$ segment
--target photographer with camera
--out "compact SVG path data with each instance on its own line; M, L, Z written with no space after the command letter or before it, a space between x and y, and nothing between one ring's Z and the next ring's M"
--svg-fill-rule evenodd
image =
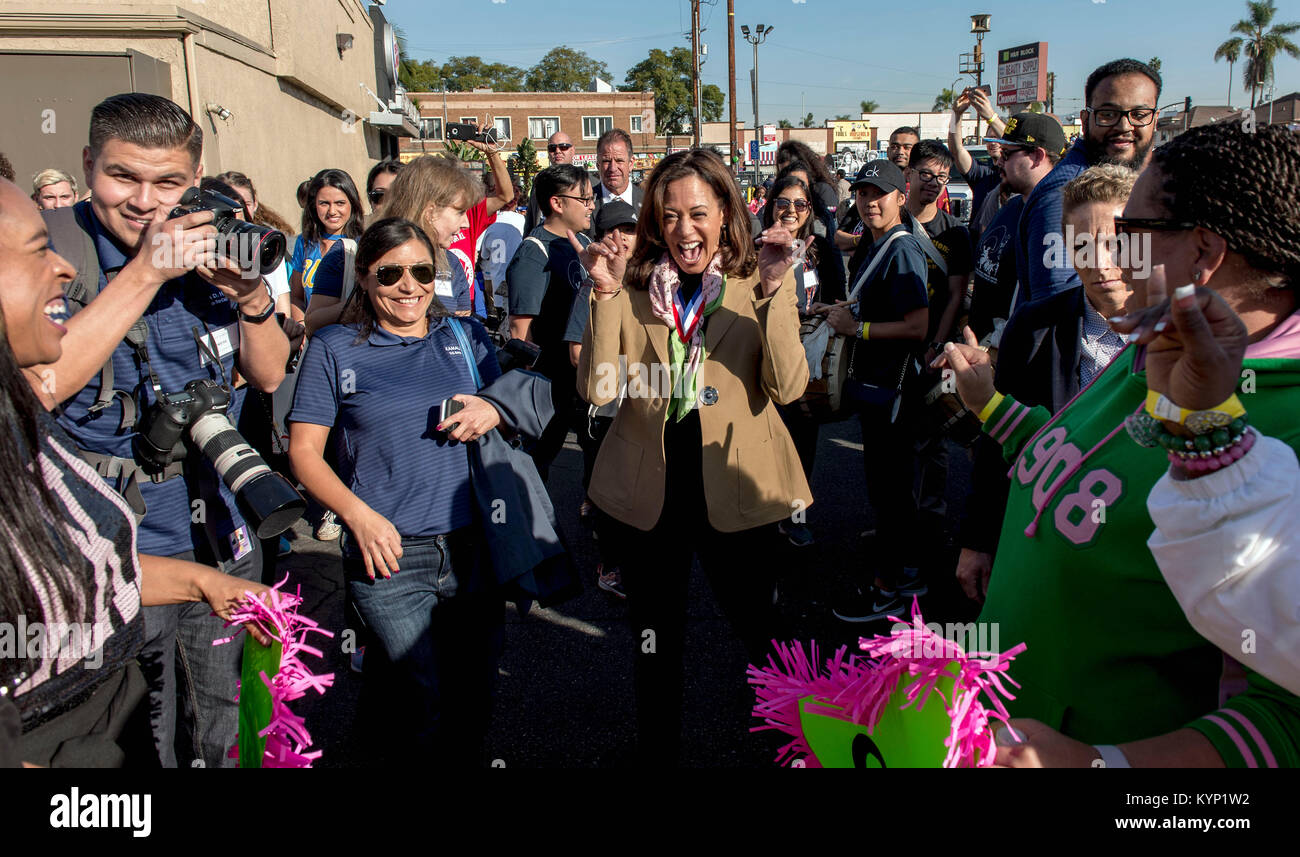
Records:
M234 431L245 393L229 386L236 369L251 387L271 392L282 381L289 346L260 273L266 267L269 237L196 189L201 173L202 131L180 107L163 97L131 93L109 97L94 108L83 164L91 201L44 213L53 247L79 270L68 291L70 317L60 359L32 369L46 408L62 403L58 421L101 475L129 501L140 520L137 548L141 553L197 561L251 582L261 574L257 531L280 527L301 501L287 484L270 474ZM240 648L211 646L224 630L205 605L190 604L145 608L145 648L140 661L150 688L151 721L159 760L165 767L193 762L212 767L231 765L225 754L236 737ZM182 682L184 713L177 715L177 678ZM246 522L245 511L267 517Z

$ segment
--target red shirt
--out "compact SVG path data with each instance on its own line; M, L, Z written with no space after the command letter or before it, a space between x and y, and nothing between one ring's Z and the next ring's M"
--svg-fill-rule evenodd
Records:
M485 200L471 207L466 213L470 228L458 231L453 237L448 249L449 253L461 262L470 288L470 300L472 305L475 298L476 283L474 273L477 244L484 231L497 219L495 213L488 214Z

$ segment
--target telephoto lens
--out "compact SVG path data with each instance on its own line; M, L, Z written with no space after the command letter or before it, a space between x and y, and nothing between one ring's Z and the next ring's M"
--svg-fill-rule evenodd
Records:
M241 511L260 539L273 538L291 527L306 509L306 502L296 489L281 475L272 471L261 456L249 446L224 413L228 393L210 382L196 381L186 385L186 389L198 398L207 400L218 399L216 406L205 409L190 425L189 436L194 445L213 466L235 497Z
M263 277L271 273L282 263L286 250L286 237L280 231L239 219L238 215L243 209L242 203L211 189L189 188L183 195L178 206L170 214L171 220L203 209L213 211L212 224L218 232L218 254L234 260L247 272L256 272Z

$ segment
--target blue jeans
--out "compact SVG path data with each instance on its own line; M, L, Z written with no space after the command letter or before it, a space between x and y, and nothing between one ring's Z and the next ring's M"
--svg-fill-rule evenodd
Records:
M498 661L503 642L503 601L494 591L466 592L477 564L469 527L448 535L402 539L401 570L390 578L368 578L361 558L348 557L349 545L344 544L344 571L348 591L373 641L366 652L358 727L368 736L375 761L408 765L418 759L445 767L482 765L482 747L489 723Z
M242 660L242 640L214 647L212 641L234 634L236 629L227 629L208 604L202 601L183 604L142 607L146 640L138 660L149 689L149 716L159 763L164 767L235 767L235 760L226 757L237 738L238 720L237 692ZM222 572L249 581L261 580L261 553L255 538L250 552L237 561L221 565ZM191 551L173 558L194 561L196 555Z

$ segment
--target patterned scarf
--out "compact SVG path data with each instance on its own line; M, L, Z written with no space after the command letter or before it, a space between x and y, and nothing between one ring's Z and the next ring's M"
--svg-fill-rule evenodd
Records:
M672 395L664 420L674 417L680 422L693 409L698 398L697 369L705 358L703 339L704 318L713 313L722 303L726 278L721 272L720 254L716 254L703 274L700 288L688 304L683 304L680 297L680 270L666 251L654 268L650 279L649 294L654 315L670 328L669 342L671 363Z

